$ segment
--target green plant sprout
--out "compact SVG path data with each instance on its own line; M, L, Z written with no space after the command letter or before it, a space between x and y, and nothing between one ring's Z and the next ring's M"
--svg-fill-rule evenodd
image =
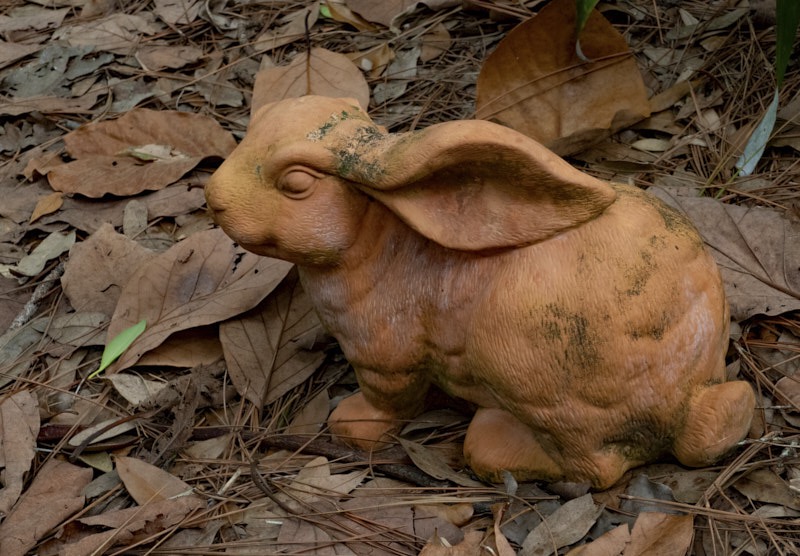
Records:
M776 55L775 59L776 85L773 97L764 114L751 135L736 165L740 176L746 176L752 174L762 155L772 133L776 120L779 101L779 90L783 82L786 70L791 53L797 28L800 21L800 3L796 0L777 0L776 11Z
M146 320L143 319L136 324L122 331L110 341L107 344L102 355L100 367L88 376L90 380L97 376L122 355L130 346L145 330L147 325Z

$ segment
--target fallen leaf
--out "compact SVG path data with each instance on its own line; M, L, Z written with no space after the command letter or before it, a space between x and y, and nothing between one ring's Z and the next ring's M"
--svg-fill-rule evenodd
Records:
M412 460L416 467L432 477L441 480L449 480L460 486L478 488L483 488L485 485L453 470L441 456L435 452L418 443L397 436L397 440Z
M114 227L122 227L124 210L130 200L126 199L112 200L94 200L78 197L68 198L64 201L62 209L54 214L43 217L38 221L43 224L49 224L55 222L65 222L78 229L93 234L105 224L110 224ZM196 210L204 206L204 195L202 187L194 187L188 186L184 183L179 182L161 190L136 197L147 206L149 219L154 219L165 216L179 216Z
M179 69L189 64L193 64L202 58L204 54L202 48L190 45L165 45L161 46L155 45L141 45L137 50L136 55L136 59L142 64L146 71L154 72L166 69Z
M670 488L676 501L688 504L696 504L702 497L708 488L719 476L719 472L715 471L707 471L699 468L698 470L678 471L664 475L658 477L658 481Z
M258 406L271 403L291 389L305 381L318 367L324 359L324 352L306 350L299 340L321 326L310 299L300 284L297 271L293 270L270 296L257 307L235 319L228 320L220 325L220 339L231 380L240 394Z
M752 500L756 500L761 502L778 504L796 510L800 510L800 494L790 489L788 483L771 470L765 468L752 471L734 483L734 488Z
M108 331L110 338L143 319L147 320L148 328L108 370L110 374L134 365L144 353L158 346L168 337L178 331L219 322L251 309L272 291L292 268L292 263L251 254L238 247L218 228L194 234L158 256L134 274L123 289Z
M566 556L620 556L630 542L630 532L627 524L624 523L605 533L595 540L586 544L569 551Z
M316 22L319 14L319 1L314 1L309 5L284 16L275 28L266 30L253 41L252 46L257 52L266 52L291 43L305 36L307 31L310 31Z
M55 42L62 41L72 46L89 46L99 51L108 51L126 55L139 43L145 40L145 36L157 33L162 29L163 25L155 23L153 15L145 11L136 14L112 13L102 18L59 28L52 36L51 40Z
M568 501L549 516L528 535L523 544L520 556L548 556L560 548L574 543L583 538L596 521L602 511L602 506L595 505L591 495L587 494L578 498Z
M312 435L318 433L325 423L330 411L330 399L325 388L320 393L313 397L305 403L303 407L295 416L285 430L285 434L300 435Z
M714 257L721 271L732 319L742 321L756 314L775 315L800 309L800 222L790 220L774 209L726 204L711 198L694 196L684 190L652 187L647 190L687 215L697 228Z
M110 315L101 312L79 311L57 316L48 322L40 321L33 323L33 328L46 334L58 343L77 347L105 345L105 327L110 319Z
M406 92L408 86L417 75L417 63L421 52L421 48L415 47L411 49L397 52L394 58L387 68L385 74L386 80L381 82L376 85L373 91L373 99L378 105L400 97Z
M63 204L63 194L59 192L55 192L51 194L41 198L37 202L36 206L33 211L30 218L29 223L32 223L43 216L57 211Z
M428 540L425 546L420 553L420 556L482 556L486 553L482 547L484 534L481 531L473 530L465 532L464 541L452 547L449 542L445 544L438 535Z
M40 422L37 399L28 391L22 390L4 398L0 404L0 468L2 468L2 489L0 489L0 514L8 515L11 509L18 499L23 490L24 478L30 467L35 455L36 441L40 426ZM2 536L0 536L0 545L2 545Z
M562 156L572 154L613 133L649 116L650 107L641 75L624 39L600 13L593 10L581 35L581 50L590 61L583 62L576 53L576 10L574 0L555 0L547 5L532 18L513 29L484 61L477 82L476 117L497 122L517 130L541 142Z
M91 444L99 443L136 429L137 423L133 421L126 421L110 428L108 427L120 419L115 417L94 424L84 429L69 439L68 444L74 447L80 446L85 441L91 437Z
M112 316L123 287L132 274L139 268L157 255L142 247L138 243L115 231L111 225L106 223L84 241L75 244L71 249L61 281L64 292L72 307L80 311L90 309Z
M366 110L369 104L369 87L362 73L350 60L347 56L321 48L313 48L310 52L298 54L289 65L275 67L260 71L256 75L251 108L251 115L264 105L284 99L298 97L311 94L339 98L343 97L354 98Z
M364 51L346 53L345 55L358 67L372 78L376 78L382 74L390 62L394 59L395 55L388 42L384 42L379 45Z
M53 232L44 239L40 244L35 247L31 253L19 261L14 270L21 275L32 277L37 275L42 272L47 263L70 249L75 242L76 236L75 231L73 230L65 234L57 232Z
M76 193L95 198L108 194L128 196L147 190L160 189L176 181L207 157L225 158L237 145L232 135L214 119L200 114L172 111L158 111L147 109L136 109L115 120L87 124L63 137L67 151L75 160L52 169L46 174L53 189L67 193ZM172 155L166 159L156 159L145 163L139 158L130 155L131 149L139 149L147 145L165 145Z
M391 27L396 26L397 20L409 14L415 10L419 4L423 4L432 10L440 10L460 4L460 0L384 0L380 2L376 2L372 0L345 0L347 6L369 21L382 24L387 27Z
M187 25L193 22L197 18L203 3L197 0L154 0L154 7L153 12L164 21L172 26L177 25Z
M181 498L194 498L201 501L199 496L192 494L193 489L186 483L164 470L136 458L126 457L117 457L116 464L118 473L127 491L138 504L143 505L153 502Z
M177 332L173 334L160 345L144 354L136 364L143 366L162 366L182 368L190 368L202 365L209 365L222 359L223 352L219 336L219 329L217 325L208 325Z
M88 535L66 545L61 553L65 556L80 556L103 553L105 548L115 545L128 545L135 544L137 540L143 540L151 537L155 533L165 530L178 524L190 513L203 507L205 502L198 496L187 496L174 499L155 501L146 505L117 510L108 511L95 516L81 518L77 520L83 527L88 526L90 532L107 526L110 530ZM71 538L70 534L65 534L65 538Z
M118 373L107 377L107 380L112 383L116 391L132 405L137 406L143 402L156 396L162 390L169 385L162 381L156 381L145 379L139 375L124 373Z
M48 29L60 27L70 8L57 9L55 10L34 6L26 6L9 9L6 15L0 15L0 33L5 35L11 32L17 31L34 30L40 31Z
M83 489L92 480L92 469L79 467L57 459L50 459L38 470L31 485L11 512L0 526L0 553L4 556L23 556L53 529L76 512L83 508L84 502Z
M623 556L638 556L648 554L663 556L683 556L687 554L693 538L693 515L676 515L653 512L644 512L639 515L630 534L630 542L623 553Z
M427 62L439 57L449 49L452 41L449 32L443 23L439 23L422 36L422 46L419 59L423 62Z
M5 40L0 40L0 69L44 48L40 45L32 44L25 44L3 41Z
M360 16L352 11L346 4L345 0L324 0L324 3L330 13L333 20L349 24L360 31L366 31L373 32L379 29Z

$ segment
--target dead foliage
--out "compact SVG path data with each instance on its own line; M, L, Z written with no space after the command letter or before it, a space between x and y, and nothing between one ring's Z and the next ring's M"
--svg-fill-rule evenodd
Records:
M585 62L572 49L571 2L352 0L248 2L154 0L149 3L67 0L10 0L0 8L0 466L0 554L260 554L273 553L478 555L791 554L800 540L800 467L797 451L800 423L800 240L797 170L800 129L799 74L791 64L781 94L778 127L755 174L738 178L734 165L752 128L773 95L774 11L769 2L600 2L581 42ZM571 156L572 163L604 179L635 183L685 211L698 227L722 268L734 318L728 374L751 381L760 401L751 434L738 451L716 468L687 469L666 461L634 470L608 492L589 493L583 485L481 484L464 469L460 446L469 417L451 408L437 409L408 424L394 447L366 455L329 443L324 425L331 408L356 386L334 342L323 333L290 265L245 253L213 228L203 209L202 184L244 133L252 110L273 100L310 93L355 97L380 124L398 132L475 115L517 128ZM144 318L149 327L102 379L88 381L107 339Z

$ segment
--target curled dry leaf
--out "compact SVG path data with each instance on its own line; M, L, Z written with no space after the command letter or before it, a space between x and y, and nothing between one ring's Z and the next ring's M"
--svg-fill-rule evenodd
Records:
M697 196L683 190L651 187L648 191L686 214L698 229L720 268L733 320L741 321L757 314L774 315L800 309L800 223L788 219L777 210L761 207L748 207L726 204L711 198Z
M225 320L253 308L276 287L292 267L291 263L247 253L236 245L218 228L194 234L138 269L124 287L109 328L108 337L113 338L120 332L143 319L147 320L147 329L109 369L109 374L133 365L147 352L161 344L166 338L176 332Z
M308 53L299 53L289 65L270 68L259 72L256 76L252 100L251 115L264 105L284 99L303 96L311 94L339 98L354 98L366 110L369 103L369 87L362 73L347 56L321 48L313 48Z
M318 367L324 359L324 352L306 350L299 340L321 327L310 300L302 289L295 269L287 276L274 293L267 298L257 307L239 318L226 321L220 325L220 338L231 379L238 392L258 406L272 402L292 388L304 382Z
M32 223L43 216L57 211L63 204L63 194L59 192L55 192L51 194L41 198L37 202L36 206L33 211L30 218L29 223Z
M237 145L231 133L227 131L214 119L204 115L174 111L159 111L137 108L114 120L88 124L64 136L66 151L76 160L50 169L47 175L50 184L56 191L79 194L95 198L108 194L128 196L147 190L157 190L175 182L207 157L225 158ZM161 156L152 156L151 152L158 152Z
M567 553L567 556L617 556L622 554L630 541L630 532L627 524L624 523L605 533L594 541L578 547Z
M275 28L269 29L257 37L251 46L258 52L263 52L275 49L303 38L306 34L316 22L319 14L319 1L315 1L306 6L281 18Z
M598 11L592 12L580 37L581 50L590 61L582 61L576 53L576 9L574 0L555 0L543 8L537 15L513 29L485 60L477 81L476 117L501 123L534 138L561 155L572 154L613 133L649 116L650 107L641 75L624 39Z
M0 553L4 556L22 556L54 528L83 507L84 499L82 492L92 479L92 470L55 459L50 459L38 471L31 485L11 512L0 526Z

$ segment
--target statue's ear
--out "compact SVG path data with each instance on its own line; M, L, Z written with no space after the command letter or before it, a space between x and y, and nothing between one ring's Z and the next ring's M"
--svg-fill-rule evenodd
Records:
M383 141L357 141L349 143L350 160L357 161L345 168L340 164L340 175L386 206L420 234L448 248L473 251L526 245L542 240L594 218L615 200L615 193L609 185L577 170L535 141L510 129L485 121L469 120L439 124L417 132L384 137Z

